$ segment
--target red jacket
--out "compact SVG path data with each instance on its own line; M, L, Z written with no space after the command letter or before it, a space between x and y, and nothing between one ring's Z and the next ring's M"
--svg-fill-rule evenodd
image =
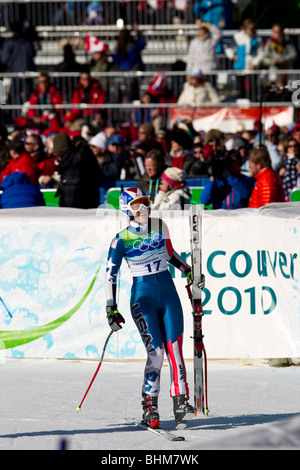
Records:
M92 105L93 104L103 104L106 100L106 93L103 89L100 84L97 80L92 80L91 84L87 90L79 83L78 88L74 90L72 98L72 104L79 104L84 103ZM100 110L95 108L96 109L88 109L84 110L83 115L88 116Z
M283 186L280 178L277 173L273 169L269 168L265 168L254 177L257 181L252 192L249 204L249 207L256 208L261 207L269 203L276 202L285 202L285 196Z
M29 105L41 105L45 104L50 105L63 104L63 98L61 92L57 90L54 86L51 85L48 92L44 95L42 95L39 87L33 92L31 94L29 98ZM41 114L41 111L37 109L32 109L28 108L27 117L30 119L37 117Z
M0 174L0 182L2 182L5 177L15 172L21 172L26 173L30 180L32 184L37 184L38 172L38 164L27 152L23 152L19 157L11 159L8 163L4 169Z

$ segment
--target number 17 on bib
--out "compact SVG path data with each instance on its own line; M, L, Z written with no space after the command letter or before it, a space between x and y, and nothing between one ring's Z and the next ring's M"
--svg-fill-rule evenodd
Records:
M196 413L208 414L207 387L207 359L206 352L203 340L202 325L203 312L202 307L202 290L204 286L204 277L202 273L202 207L199 205L191 205L189 212L190 238L191 252L191 262L192 272L191 281L187 286L188 295L191 301L193 317L193 333L194 355L194 405Z

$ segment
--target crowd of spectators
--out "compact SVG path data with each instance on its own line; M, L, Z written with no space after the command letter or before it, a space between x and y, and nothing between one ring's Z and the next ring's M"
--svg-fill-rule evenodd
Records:
M300 126L296 125L289 129L274 125L262 134L261 123L255 123L252 129L239 130L234 134L226 134L212 128L207 132L195 130L191 121L177 121L170 130L166 109L151 105L174 103L197 106L208 102L217 103L221 101L215 83L207 80L206 74L217 69L217 48L222 47L220 21L211 20L210 24L201 19L198 34L190 43L186 59L186 80L180 93L176 95L165 72L156 72L145 88L139 89L137 78L128 79L126 91L114 80L114 86L120 93L116 102L132 102L138 100L149 107L137 107L127 122L109 123L107 110L100 106L110 102L110 85L107 76L96 78L91 72L114 71L121 72L145 70L142 53L147 43L135 23L130 31L124 28L120 33L113 51L99 38L89 38L89 64L78 64L71 45L65 45L63 61L54 69L59 72L77 72L81 75L68 103L60 88L52 83L48 73L40 72L35 86L26 86L21 98L16 81L10 92L16 102L27 102L26 111L14 119L12 131L2 122L0 132L0 182L2 191L1 204L2 208L41 205L43 201L40 190L44 188L56 188L60 206L66 207L93 208L104 202L106 191L115 186L117 181L133 181L148 193L155 208L183 207L190 202L189 178L204 178L206 183L199 202L214 209L235 209L245 207L260 207L270 202L289 201L292 190L300 186ZM257 69L269 70L278 89L282 90L280 78L276 73L282 69L291 68L297 59L297 49L280 24L273 24L271 37L264 42L257 36L254 21L246 19L224 50L236 70L246 72L238 75L240 97L244 97L250 80L247 71ZM8 72L35 71L34 50L31 39L22 33L21 24L13 24L12 37L4 41L1 56L2 64ZM47 105L47 109L37 109L33 105ZM64 110L65 103L72 105Z
M274 125L259 135L260 124L256 122L252 129L244 129L241 123L236 133L227 134L215 129L197 132L190 121L175 123L172 129L160 129L156 132L152 123L143 123L137 127L105 125L101 128L90 127L71 136L64 129L41 135L26 126L15 129L10 134L2 123L0 130L0 186L2 190L2 207L21 207L41 204L40 190L44 188L56 188L60 207L95 208L105 201L105 197L101 199L101 190L103 195L118 182L135 184L149 195L154 208L183 208L190 203L191 194L188 182L192 177L206 181L199 202L214 209L235 209L249 207L260 207L272 202L284 202L290 200L291 191L300 186L300 125L295 125L291 130ZM9 187L10 202L6 196Z

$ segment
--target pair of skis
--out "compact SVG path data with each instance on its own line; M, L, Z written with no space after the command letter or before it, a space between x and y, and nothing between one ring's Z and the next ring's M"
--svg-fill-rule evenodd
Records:
M202 290L204 286L204 277L202 273L202 209L200 205L191 205L189 212L190 238L191 254L192 279L192 283L186 286L191 303L193 312L193 318L194 366L194 406L196 414L201 413L206 415L209 413L207 395L207 359L206 352L203 340L202 325L203 310L202 307Z

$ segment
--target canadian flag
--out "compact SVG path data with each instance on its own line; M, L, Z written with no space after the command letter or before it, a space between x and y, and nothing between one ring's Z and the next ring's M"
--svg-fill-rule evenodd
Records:
M96 37L88 35L85 38L85 50L92 53L95 52L104 52L108 50L108 46L101 40Z

